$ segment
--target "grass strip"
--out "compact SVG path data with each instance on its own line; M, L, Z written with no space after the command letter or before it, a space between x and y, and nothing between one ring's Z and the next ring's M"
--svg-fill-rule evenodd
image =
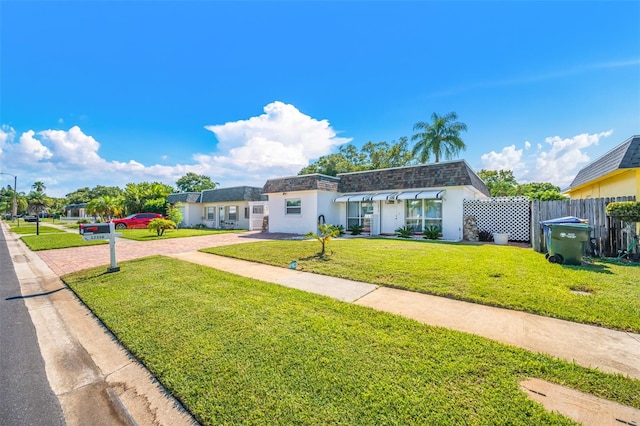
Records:
M119 339L190 410L201 424L571 424L570 420L544 410L517 388L521 378L537 377L640 408L640 381L607 374L459 332L428 326L401 317L312 294L229 274L174 259L157 256L121 263L121 273L105 274L102 267L67 275L63 279Z
M27 227L23 224L20 226L12 226L11 231L19 235L36 234L37 230L35 224L31 226L30 223ZM38 230L40 234L55 233L60 233L65 231L52 227L48 226L40 225Z
M208 248L201 251L284 267L292 260L297 260L299 270L360 281L528 312L546 316L638 333L640 328L640 267L596 261L589 266L568 266L549 263L543 255L531 249L487 244L471 244L383 239L346 239L330 241L328 257L317 257L320 246L316 241L273 241Z
M108 240L102 240L84 241L81 235L77 234L73 234L63 231L59 233L39 235L28 235L21 237L23 241L30 249L34 251L75 247L104 244L108 244Z

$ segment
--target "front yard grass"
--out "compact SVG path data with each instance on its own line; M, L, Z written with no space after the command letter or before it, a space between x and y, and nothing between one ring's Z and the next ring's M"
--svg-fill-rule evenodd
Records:
M21 223L20 226L14 225L11 226L11 231L17 234L23 235L30 234L36 234L37 231L35 223ZM54 227L47 226L40 224L38 228L39 234L48 233L55 233L66 232Z
M200 229L180 228L176 230L166 230L162 236L158 236L155 231L151 231L147 229L132 229L118 230L115 232L121 232L123 238L139 241L146 241L166 239L212 235L226 233L237 233L246 232L246 230L228 230L206 229Z
M108 240L102 240L84 241L81 235L62 231L59 233L55 233L40 235L26 235L20 238L33 251L45 250L94 245L103 244L108 244Z
M297 260L299 270L442 296L621 330L640 332L640 267L597 261L588 266L563 266L549 263L543 255L532 250L509 246L381 239L345 239L332 240L328 248L329 256L317 257L320 245L313 241L273 241L209 248L201 251L285 267L293 260Z
M190 410L201 424L573 424L570 420L546 411L517 388L519 381L528 377L537 377L640 408L640 380L611 375L490 341L480 337L421 324L408 319L297 290L242 277L170 258L158 256L121 263L121 272L107 275L101 267L63 276L64 280L127 348Z

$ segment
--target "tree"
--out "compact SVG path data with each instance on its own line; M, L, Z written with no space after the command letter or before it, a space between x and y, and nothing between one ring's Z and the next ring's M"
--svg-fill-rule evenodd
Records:
M492 197L510 196L515 195L515 191L518 184L512 170L488 170L482 169L477 174L484 182Z
M543 201L560 200L566 199L567 197L560 193L560 187L559 187L547 182L540 183L536 182L521 184L517 186L515 195L520 195L529 197L531 199L535 199Z
M35 192L42 193L46 190L46 187L44 183L40 181L36 181L32 186L32 188Z
M333 176L342 173L406 166L415 163L413 156L408 150L406 137L401 137L399 142L394 141L390 144L384 141L380 142L367 142L359 151L354 145L343 145L339 147L339 152L320 157L317 161L302 169L298 175L317 173Z
M429 161L431 154L435 155L435 162L438 163L443 156L446 160L454 158L461 151L465 150L466 146L460 137L460 133L467 130L466 124L456 121L458 117L455 112L451 112L443 116L440 116L434 112L431 116L431 123L419 122L414 125L413 130L418 132L411 137L412 141L417 141L412 150L413 156L418 158L420 162L425 163Z
M87 204L86 209L88 214L102 218L104 220L108 220L121 215L123 210L123 203L120 197L103 196L90 200Z
M169 219L170 220L176 224L176 229L183 220L183 215L181 209L180 210L181 205L180 203L176 203L175 205L169 207L168 210L167 215Z
M540 183L532 182L534 183L518 184L512 170L500 170L496 171L482 169L477 174L483 180L492 197L515 196L526 196L530 198L545 201L566 199L566 196L562 195L559 187L547 182Z
M129 214L144 212L146 208L153 209L151 212L159 213L164 215L166 212L166 199L169 194L173 192L173 187L157 182L143 182L138 184L128 183L125 187L123 195L124 213Z
M199 175L189 171L186 175L180 178L176 182L176 186L180 192L200 192L203 190L214 189L220 184L212 181L210 177L203 175Z
M90 194L90 187L83 187L85 188L80 188L73 192L69 193L65 195L66 201L69 204L78 204L85 203L89 202L92 198Z
M27 197L28 208L27 209L37 215L39 215L47 210L47 207L51 204L51 200L41 191L32 191Z

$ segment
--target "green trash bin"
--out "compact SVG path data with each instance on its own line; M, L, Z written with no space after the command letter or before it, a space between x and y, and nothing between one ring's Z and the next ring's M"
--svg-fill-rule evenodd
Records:
M589 241L592 227L587 224L581 223L564 223L562 224L548 224L549 230L548 258L549 262L561 264L580 265L585 249L585 243Z

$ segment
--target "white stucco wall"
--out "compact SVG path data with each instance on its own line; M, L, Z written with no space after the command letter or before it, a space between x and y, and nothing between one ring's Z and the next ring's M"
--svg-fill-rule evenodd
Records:
M318 215L324 215L326 223L331 223L335 224L339 219L339 209L334 205L333 200L339 195L334 192L312 190L314 191L297 191L285 193L274 193L268 194L269 198L269 232L274 232L304 234L311 231L315 232L317 228ZM286 199L297 199L298 197L301 201L301 214L285 214Z
M298 191L284 194L269 194L269 232L278 232L304 234L317 229L318 215L324 215L326 223L347 227L347 203L341 202L335 204L334 199L343 194L334 192L322 191ZM405 189L401 192L445 190L442 200L442 232L444 240L458 241L462 239L463 213L463 199L487 198L472 187L464 186L455 187ZM374 214L380 222L377 227L372 225L372 229L384 234L393 234L397 228L405 225L405 200L397 200L392 204L388 204L383 201L374 201ZM300 215L285 215L285 200L299 198L302 206Z

